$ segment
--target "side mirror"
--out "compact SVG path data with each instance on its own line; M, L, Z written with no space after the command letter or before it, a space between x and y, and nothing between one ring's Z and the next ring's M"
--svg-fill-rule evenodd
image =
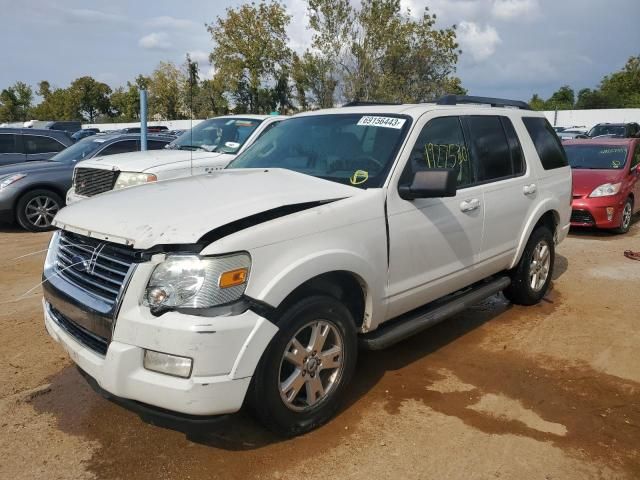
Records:
M416 172L410 185L405 185L399 186L399 193L400 197L406 200L413 200L419 198L431 198L452 197L456 195L457 179L457 170L444 168L445 169L433 169Z

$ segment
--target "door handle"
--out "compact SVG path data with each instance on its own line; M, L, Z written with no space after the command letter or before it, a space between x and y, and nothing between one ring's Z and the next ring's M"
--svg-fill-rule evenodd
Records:
M468 212L473 211L479 208L480 206L480 200L478 199L469 199L471 200L466 200L461 202L460 205L460 210L463 212Z
M525 185L523 188L523 193L526 195L531 195L537 192L537 188L536 184L532 183L533 184Z

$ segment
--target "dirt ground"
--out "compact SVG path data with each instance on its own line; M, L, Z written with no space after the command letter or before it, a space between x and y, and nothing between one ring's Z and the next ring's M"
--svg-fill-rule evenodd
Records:
M63 350L47 336L43 324L38 284L44 254L49 234L29 234L4 227L0 235L0 479L44 478L229 479L362 479L394 478L413 479L640 479L640 263L624 258L624 249L640 250L640 221L622 237L591 232L574 233L559 247L552 291L538 307L511 306L502 296L495 296L455 318L384 352L362 352L347 403L337 418L319 430L299 438L283 441L270 435L242 413L209 431L183 432L150 425L134 414L96 395L71 364Z

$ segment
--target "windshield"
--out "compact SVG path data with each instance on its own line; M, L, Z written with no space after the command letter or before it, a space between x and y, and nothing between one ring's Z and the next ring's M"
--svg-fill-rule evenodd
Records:
M192 129L187 131L178 138L172 142L168 148L192 150L200 149L212 152L217 152L234 154L238 152L244 143L262 121L261 119L219 117L201 122Z
M329 115L307 116L289 119L269 131L226 168L283 168L337 182L365 188L382 186L391 167L396 152L408 129L410 122L406 117L394 116L376 116L357 114L335 114Z
M592 128L589 132L588 136L591 137L601 136L608 135L606 136L625 137L625 127L618 125L619 126L611 125L599 125Z
M106 140L92 136L91 136L86 138L82 139L53 156L50 160L53 161L67 163L79 161L92 156L103 144Z
M626 147L616 146L612 146L574 145L565 145L564 147L571 167L577 169L622 169L625 165L628 151Z

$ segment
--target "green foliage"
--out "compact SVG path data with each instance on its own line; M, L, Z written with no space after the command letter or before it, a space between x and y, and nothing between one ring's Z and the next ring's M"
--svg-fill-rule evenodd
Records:
M112 91L110 87L104 83L97 81L88 75L77 79L72 82L69 88L69 93L74 110L91 123L96 119L97 115L102 114L106 115L110 113L111 103L109 97Z
M0 92L0 122L26 121L30 114L33 96L33 92L32 88L23 82L18 81L12 86L5 89Z
M273 104L272 84L276 84L288 67L291 59L291 52L287 44L288 40L286 29L291 19L283 5L276 1L244 4L237 8L227 8L225 18L220 17L213 23L206 26L211 36L215 46L209 59L220 76L227 81L227 89L239 110L260 113L267 113ZM289 103L279 98L278 103Z
M564 85L555 92L552 95L545 103L546 108L549 110L564 110L573 109L575 102L575 95L573 89L568 86L569 85Z
M170 62L161 62L154 71L149 79L145 81L148 91L149 113L151 118L159 120L168 120L188 118L188 109L184 101L184 87L187 80L187 75L183 72L174 64Z
M541 111L545 110L545 101L537 94L533 94L532 98L530 99L528 103L532 110Z

